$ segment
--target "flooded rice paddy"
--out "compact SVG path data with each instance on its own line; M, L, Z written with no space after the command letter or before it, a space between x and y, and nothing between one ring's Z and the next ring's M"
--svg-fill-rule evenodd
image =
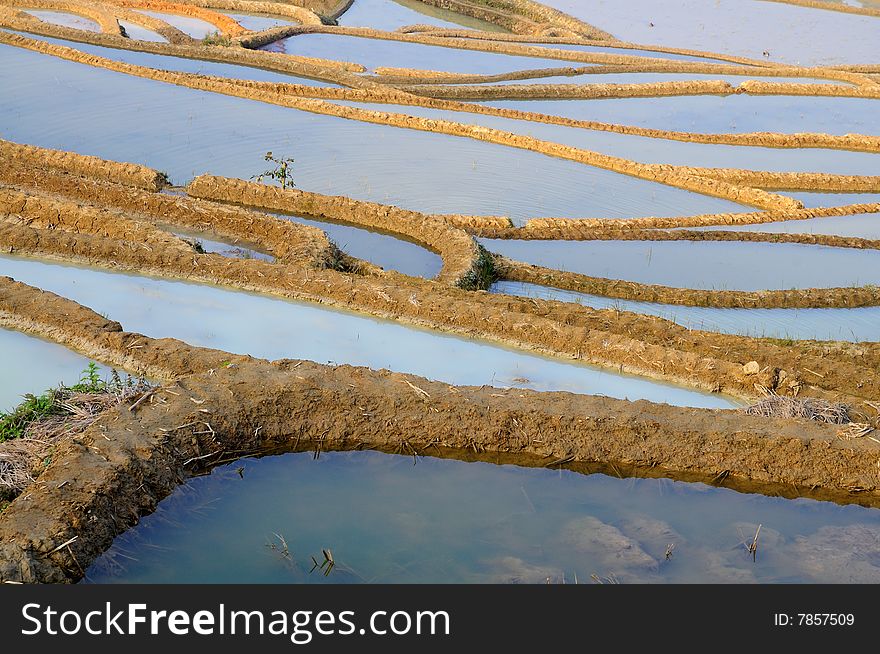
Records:
M186 484L159 505L158 511L120 537L86 572L87 583L225 583L564 583L593 583L593 577L625 583L802 583L806 582L873 583L880 581L880 562L874 549L880 535L880 510L803 499L789 500L661 479L637 479L422 457L418 459L371 452L351 452L273 456L232 462ZM322 562L321 549L330 549L336 564L326 577L321 569L311 572L313 555ZM754 562L743 542L753 537L758 524L762 524L760 549Z
M300 358L333 365L347 364L410 373L457 385L489 385L545 390L561 390L706 407L728 408L736 405L728 398L594 367L573 364L476 341L413 328L352 313L209 286L183 283L4 256L0 258L0 273L76 301L124 325L125 329L156 338L173 337L190 344L273 360L284 358Z

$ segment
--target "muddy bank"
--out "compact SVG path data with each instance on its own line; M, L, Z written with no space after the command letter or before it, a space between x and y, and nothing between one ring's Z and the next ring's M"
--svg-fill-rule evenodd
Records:
M301 110L371 123L467 137L479 140L536 152L700 193L766 209L796 209L802 206L800 202L787 197L754 188L735 186L719 180L682 172L678 166L651 164L642 164L621 158L499 130L445 120L419 118L403 114L382 112L337 105L324 101L286 95L266 83L242 83L222 78L164 71L122 63L91 55L63 46L57 46L12 35L0 34L1 42L117 71L197 89L222 93Z
M264 13L288 17L297 22L304 25L319 25L323 23L320 18L312 9L290 2L267 2L260 0L176 0L176 4L187 5L235 12Z
M35 0L27 3L29 7L37 7L77 13L93 19L101 26L102 34L91 34L95 38L106 36L122 38L121 27L118 23L117 19L131 22L151 30L159 34L172 44L193 44L195 39L160 19L119 6L82 2L74 0ZM39 24L50 30L60 29L83 35L83 31L47 23L22 12L18 12L16 8L20 3L13 0L1 0L0 11L6 6L6 14L10 16L14 22L21 22L25 24Z
M880 365L879 344L860 344L857 351L801 342L782 346L769 339L754 339L691 331L664 320L614 311L598 311L565 303L467 292L389 272L378 274L365 265L356 268L366 276L345 274L329 269L316 271L313 260L292 260L286 265L231 259L162 247L144 248L140 244L91 234L106 228L99 222L75 224L65 233L12 222L0 226L0 242L8 251L185 280L212 283L295 299L319 302L442 331L486 339L563 358L568 357L637 374L748 397L756 394L756 384L783 394L797 393L803 384L819 395L870 397L880 395L876 370ZM206 228L212 213L222 217L221 205L200 200L164 199L172 196L153 194L126 199L122 190L103 187L94 181L73 183L50 178L49 188L102 205L95 196L107 192L111 206L142 205L150 210L127 215L136 218L159 209L178 211L200 210L200 228ZM744 372L743 365L755 360L763 371L758 379ZM226 220L251 221L247 214ZM226 213L244 211L225 206Z
M805 208L787 211L768 211L745 213L706 214L694 216L670 217L654 217L623 219L611 218L537 218L528 220L522 227L485 225L475 221L473 226L463 225L470 233L489 238L501 238L531 240L590 240L599 232L608 231L618 233L647 230L732 225L754 225L777 222L808 220L815 218L844 216L880 212L880 202L832 207Z
M495 342L562 358L570 358L635 374L743 397L753 397L766 389L785 394L797 394L807 382L811 393L855 402L880 395L880 377L872 366L876 360L876 344L860 344L857 357L848 345L839 351L824 344L820 354L808 343L778 345L770 339L752 339L689 331L666 321L611 311L596 311L571 304L466 292L393 274L368 277L280 265L254 260L235 260L212 254L200 255L139 247L83 233L77 234L0 223L0 245L15 253L168 278L216 284L298 300L314 301L459 335L476 336ZM758 372L745 365L753 360L757 362ZM815 371L815 379L800 370Z
M150 191L159 191L166 183L165 176L158 171L137 164L109 161L96 157L20 144L0 139L0 159L5 163L26 165L67 172L136 187Z
M544 34L548 35L570 33L590 39L614 39L611 35L593 26L559 11L539 3L526 0L419 0L427 4L449 10L493 23L517 33L528 34Z
M2 0L0 6L8 7L14 10L37 9L46 9L58 11L65 11L89 18L99 25L101 31L105 33L119 35L120 31L114 13L106 7L100 4L88 2L82 2L75 0L27 0L25 3L13 0ZM37 19L33 16L23 16L24 19Z
M471 85L559 76L579 77L582 83L591 83L589 75L621 74L637 72L644 73L716 74L727 76L758 77L797 77L827 79L861 85L872 84L873 80L867 75L822 68L777 67L767 68L719 63L707 63L667 60L662 65L652 59L637 64L637 69L632 65L606 64L528 69L496 74L470 74L439 71L426 71L404 68L382 67L375 70L376 79L385 83L418 85L455 84Z
M59 449L37 484L0 514L0 581L73 582L114 537L148 513L192 472L208 469L217 460L262 449L362 449L502 461L534 466L600 464L653 467L654 474L709 478L725 484L784 484L836 498L875 506L880 499L876 459L880 446L865 439L839 439L836 426L799 421L748 417L737 411L694 410L568 394L451 386L406 375L346 366L333 367L298 361L265 362L198 349L169 339L158 341L130 333L70 302L2 278L1 317L24 315L35 302L55 304L80 318L60 329L77 332L81 346L132 353L144 365L158 359L164 368L181 367L177 377L136 409L119 408ZM48 334L52 327L33 323L32 330ZM69 548L53 549L77 536Z
M294 213L341 222L401 235L439 254L444 262L438 281L467 288L487 288L495 278L491 271L482 269L487 265L487 256L470 235L442 216L433 216L392 206L360 201L345 197L325 195L293 189L284 189L234 179L203 175L194 179L187 187L187 192L195 197ZM490 218L486 220L491 224L498 222Z
M850 308L880 305L880 288L873 286L818 289L742 291L689 289L595 277L567 271L562 271L508 259L496 255L495 267L500 279L538 284L544 286L620 299L673 305L702 307L763 309L778 308ZM642 240L644 236L634 235L635 240Z
M588 129L692 142L786 148L829 148L871 152L880 151L880 137L860 134L835 135L806 133L788 134L769 133L711 134L680 132L573 119L532 112L413 95L342 71L323 68L304 62L295 56L236 48L191 47L142 42L132 45L128 39L112 39L108 43L75 30L64 28L65 34L53 34L52 26L39 24L26 27L31 31L72 40L153 53L253 66L324 80L354 88L349 89L327 88L289 84L265 86L258 82L239 80L234 82L244 87L281 93L296 97L309 97L418 106L474 113ZM94 65L95 60L64 51L65 58ZM357 65L331 62L335 66L341 66L350 70L364 70ZM167 77L155 76L163 81L171 81ZM59 51L41 51L58 55ZM131 69L118 70L131 73Z
M90 203L92 214L112 208L120 210L117 221L141 221L150 225L162 223L209 232L227 238L247 242L255 239L279 261L320 268L337 266L342 255L321 230L257 212L183 196L145 192L118 184L70 174L49 172L28 166L0 166L0 184L16 185L22 189L21 195L35 195L34 189ZM108 228L106 216L88 226L71 215L87 210L82 207L55 197L49 205L51 209L34 206L34 202L25 210L21 199L18 204L6 203L6 213L11 214L42 216L49 220L72 221L77 228L93 233ZM106 236L121 235L111 221Z
M103 2L120 7L149 10L197 18L215 26L221 34L236 36L247 31L233 19L225 15L208 9L203 6L181 2L168 2L164 0L102 0Z
M114 34L98 34L45 23L29 16L12 12L0 5L0 26L41 35L90 44L157 54L257 67L340 83L351 78L345 72L363 72L364 68L356 63L316 59L263 51L256 51L234 46L216 46L196 43L186 34L186 41L165 43L133 40ZM17 35L2 34L4 44L13 42L5 40ZM142 18L149 17L133 12ZM87 63L86 58L77 61Z

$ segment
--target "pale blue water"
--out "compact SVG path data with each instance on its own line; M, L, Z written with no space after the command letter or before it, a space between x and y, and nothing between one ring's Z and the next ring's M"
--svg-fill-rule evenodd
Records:
M617 299L520 282L501 281L492 285L491 292L575 303L598 309L611 309L657 316L677 323L690 329L748 336L766 337L782 339L847 341L851 342L880 341L880 307L866 307L851 309L736 309L682 306Z
M134 9L140 13L160 19L195 39L200 40L209 35L219 31L217 27L208 22L198 18L170 13L146 10Z
M880 133L880 101L860 98L793 96L760 96L744 94L723 96L711 95L589 100L502 100L486 102L491 105L564 116L572 118L646 127L654 129L708 133L735 133L765 131L786 133L813 132L841 135L849 133L873 135Z
M208 61L111 48L84 43L79 43L27 33L16 32L26 37L68 47L115 61L157 69L216 76L225 78L331 87L338 87L338 84L252 67Z
M294 181L301 189L401 206L431 213L460 213L511 216L518 220L535 215L605 215L615 217L692 214L745 210L742 205L531 152L465 138L371 124L315 114L134 77L3 45L0 58L11 65L0 67L0 87L9 91L0 96L0 114L4 121L4 139L143 164L165 171L177 185L203 172L246 179L265 170L264 153L294 157ZM42 100L49 92L53 103Z
M308 303L293 302L218 288L44 262L40 260L1 256L0 274L62 295L122 323L125 329L158 338L173 337L194 345L270 359L301 358L323 363L348 364L410 373L454 384L521 387L539 390L558 390L705 407L729 408L735 405L729 398L594 367L547 358L470 339L455 337Z
M869 239L880 239L880 213L866 213L847 216L827 217L749 225L727 225L698 228L688 228L697 231L740 231L774 233L799 233L833 235L849 237L857 237Z
M101 32L99 24L91 19L71 13L65 12L33 9L29 9L24 12L29 14L43 21L51 24L93 32Z
M410 275L428 278L434 278L440 273L443 263L439 255L421 246L394 235L373 231L351 225L315 220L295 215L277 214L279 217L299 223L314 226L322 230L345 252L357 258L365 260L387 269L394 270Z
M480 125L625 158L645 163L662 163L688 166L744 168L785 172L821 172L850 175L875 175L880 173L880 154L816 148L787 149L685 142L556 125L524 120L516 120L487 115L396 105L344 102L338 104ZM783 192L806 202L820 202L831 201L835 204L878 201L880 194L803 194Z
M464 27L485 31L504 32L503 28L488 22L422 3L417 0L355 0L351 7L338 19L339 25L353 27L370 27L381 30L394 31L404 26L413 25L432 25L452 29L460 29Z
M119 20L118 23L125 29L126 33L130 39L135 40L159 42L168 42L165 38L156 32L146 28L134 22L123 20Z
M62 382L69 386L79 382L84 371L88 366L90 359L72 351L59 344L33 336L11 330L0 328L0 357L3 361L3 365L0 369L0 412L11 410L20 403L24 395L28 393L38 395L50 388L56 387ZM109 372L105 366L99 366L103 377Z
M558 59L511 55L482 51L430 45L419 43L320 33L291 36L264 47L264 49L299 55L355 62L361 64L371 71L381 67L404 67L416 69L477 74L492 74L526 69L581 65L586 65Z
M625 41L647 43L718 52L762 60L775 61L807 66L875 62L877 53L877 37L880 32L877 17L854 15L757 0L679 0L673 3L650 0L545 0L545 4L575 16L604 30Z
M405 457L369 452L296 454L241 460L189 481L125 534L87 570L85 583L490 583L592 583L591 574L625 583L787 582L876 583L880 580L880 560L873 545L880 536L880 510L802 499L788 500L663 479L621 479L610 476L434 459ZM312 556L323 562L322 549L330 549L337 566L326 576L312 569ZM753 538L759 523L762 528L755 562L742 543ZM279 535L287 542L289 557L282 556ZM674 545L670 559L665 556L668 545Z
M513 259L542 266L598 277L686 288L753 291L766 289L823 288L858 286L880 283L880 251L785 243L705 241L560 241L479 239L487 249Z

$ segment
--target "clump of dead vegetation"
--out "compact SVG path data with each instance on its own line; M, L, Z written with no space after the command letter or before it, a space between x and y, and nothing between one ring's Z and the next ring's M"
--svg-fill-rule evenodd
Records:
M83 372L78 383L71 386L60 385L38 396L31 394L25 395L22 403L9 413L0 412L0 506L18 495L27 488L51 461L54 450L67 439L82 432L110 408L126 403L132 406L153 393L155 388L142 379L135 379L130 376L123 378L114 369L108 379L102 379L98 368L93 362Z
M850 415L850 407L843 403L837 403L815 398L801 398L782 396L775 394L771 394L743 410L747 415L778 418L798 418L831 424L847 424L851 422Z

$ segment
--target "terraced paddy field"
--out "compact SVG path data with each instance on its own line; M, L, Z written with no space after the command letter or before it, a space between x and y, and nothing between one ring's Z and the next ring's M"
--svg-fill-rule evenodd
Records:
M880 581L880 265L880 66L876 49L880 15L870 3L748 2L685 3L660 18L651 2L379 0L281 2L241 0L0 0L0 355L0 582L559 583L602 581L669 583L844 583ZM316 575L309 557L327 550L336 557ZM761 532L761 556L742 546Z

